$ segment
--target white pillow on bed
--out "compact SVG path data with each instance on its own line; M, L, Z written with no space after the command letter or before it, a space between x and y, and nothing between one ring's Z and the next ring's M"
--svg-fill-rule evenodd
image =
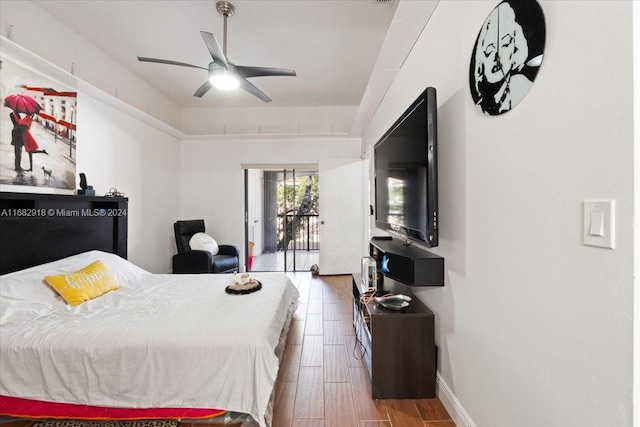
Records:
M0 326L4 327L13 326L31 321L47 315L58 309L64 309L64 302L57 297L56 293L42 282L42 276L37 279L30 278L28 274L24 276L17 275L13 277L4 278L9 275L0 276Z
M0 280L18 277L22 280L27 280L34 279L40 281L47 275L52 275L70 273L79 270L100 259L121 286L137 280L147 274L151 273L114 254L101 251L93 250L58 260L15 272L0 276Z
M23 324L47 315L58 309L64 309L64 303L51 288L43 283L41 273L29 273L23 275L12 273L9 275L0 276L0 326L5 327ZM37 274L37 277L32 276Z
M151 273L114 254L98 251L90 251L59 260L0 276L0 326L9 326L28 322L47 315L56 310L65 310L65 303L52 288L47 285L43 280L45 276L70 273L78 270L98 260L102 261L120 286L126 286Z

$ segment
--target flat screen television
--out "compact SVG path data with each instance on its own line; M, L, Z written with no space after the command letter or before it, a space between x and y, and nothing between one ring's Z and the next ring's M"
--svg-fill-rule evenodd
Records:
M376 227L406 239L411 242L415 241L430 247L438 246L438 184L437 161L437 112L436 89L428 87L411 105L374 146L375 192L375 221Z

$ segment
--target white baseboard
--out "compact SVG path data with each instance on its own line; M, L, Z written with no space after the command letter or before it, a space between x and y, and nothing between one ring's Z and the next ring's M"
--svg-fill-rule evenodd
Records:
M476 425L463 407L439 373L436 374L436 392L438 397L445 407L457 427L477 427Z

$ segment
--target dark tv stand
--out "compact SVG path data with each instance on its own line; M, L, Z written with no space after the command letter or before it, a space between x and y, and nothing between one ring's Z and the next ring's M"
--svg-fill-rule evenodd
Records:
M356 337L360 342L365 366L371 380L373 399L418 399L435 397L436 367L436 350L434 332L434 313L413 295L409 287L386 277L384 284L384 289L397 294L405 294L412 298L409 307L402 312L383 308L374 301L367 304L360 303L362 292L361 274L353 274L353 323L356 333Z

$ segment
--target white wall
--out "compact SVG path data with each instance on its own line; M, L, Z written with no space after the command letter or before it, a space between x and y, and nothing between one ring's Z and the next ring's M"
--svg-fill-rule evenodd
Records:
M114 188L129 198L128 219L128 260L152 272L161 273L169 272L171 268L171 257L175 250L172 224L179 216L179 144L177 139L83 93L78 92L78 117L76 173L86 173L89 186L93 186L97 195L102 196ZM42 193L53 191L39 187L0 185L0 191L9 191ZM54 193L69 194L73 192L59 190Z
M236 245L244 254L244 178L241 164L272 164L276 165L297 164L318 164L321 159L350 159L359 158L360 148L360 139L337 138L333 139L308 139L237 139L215 140L185 140L180 143L180 180L181 219L204 218L208 234L212 235L218 243Z
M635 157L634 164L635 176L634 187L635 191L634 200L634 210L635 214L634 235L635 281L634 304L634 358L633 397L634 403L633 408L634 418L636 425L640 424L640 304L640 293L638 290L640 287L640 2L633 2L633 18L634 22L633 29L634 67L634 123Z
M7 1L2 0L0 4L0 33L7 38L11 31L11 40L53 64L70 73L73 68L76 77L113 96L117 93L117 97L127 103L176 128L180 125L180 111L177 105L101 51L29 0Z
M439 370L444 390L449 389L454 396L446 402L456 413L458 424L482 427L630 426L632 421L633 295L633 158L632 3L627 1L540 1L546 17L547 38L544 62L531 91L514 110L500 117L485 117L473 104L467 84L472 45L483 22L497 2L442 0L364 134L363 143L367 151L426 86L438 88L439 111L440 245L432 251L445 257L446 279L444 288L420 289L417 294L436 314L436 338L439 349ZM616 199L617 245L615 251L582 245L582 202L594 198ZM594 23L605 31L588 29Z
M171 270L171 259L175 246L172 225L179 215L179 145L177 139L153 128L86 95L78 93L78 119L81 124L78 128L77 173L85 172L90 185L94 186L97 195L103 195L112 187L125 194L129 201L128 230L128 259L143 268L156 273L165 273Z
M172 226L179 213L179 132L154 118L130 107L152 104L158 109L153 112L168 122L180 120L176 106L129 72L29 1L11 2L2 1L0 5L2 20L2 34L7 34L9 24L13 25L13 42L3 39L0 46L2 54L78 92L77 173L84 172L98 195L104 195L112 186L129 198L128 223L128 259L153 273L169 272L171 268L171 256L175 249ZM42 192L42 188L9 186L3 185L0 190ZM118 85L120 98L114 98L110 85ZM75 64L76 75L69 74L71 61Z
M245 108L182 108L181 113L181 130L190 135L289 135L342 134L344 137L348 135L358 108L357 106L325 106L323 107L267 107Z

